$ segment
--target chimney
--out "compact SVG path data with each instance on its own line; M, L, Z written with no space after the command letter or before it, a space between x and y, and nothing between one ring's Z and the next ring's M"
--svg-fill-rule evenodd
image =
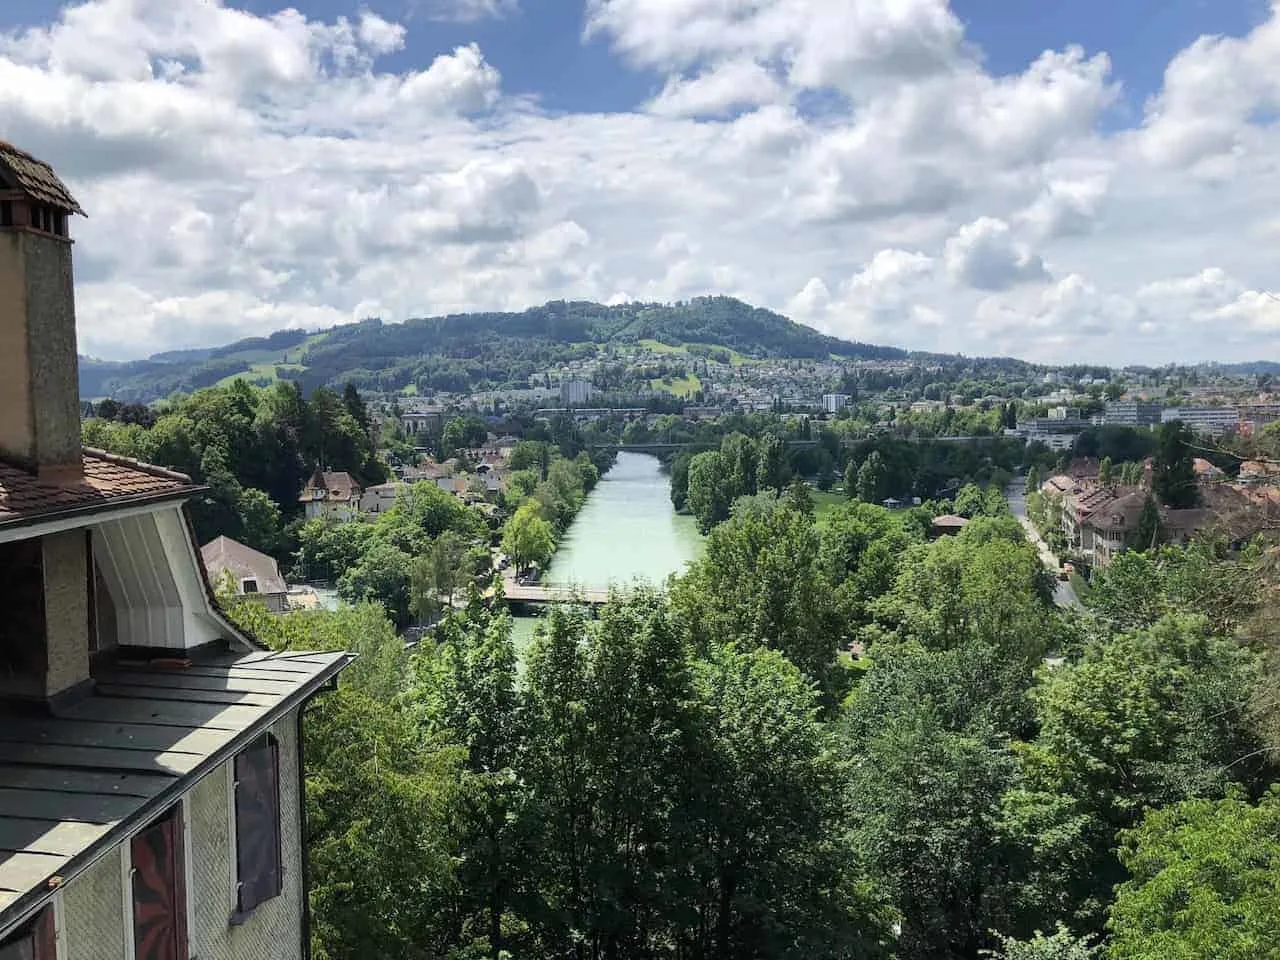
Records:
M0 140L0 456L55 483L74 483L83 476L71 240L68 231L69 216L84 213L49 165Z

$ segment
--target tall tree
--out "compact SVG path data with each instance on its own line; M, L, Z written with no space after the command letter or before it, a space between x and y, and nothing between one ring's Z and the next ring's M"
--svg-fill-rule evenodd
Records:
M755 487L758 490L771 489L780 495L786 483L787 474L786 461L786 449L781 439L775 434L768 432L759 440Z
M732 468L725 456L716 450L695 455L690 462L688 488L688 505L697 520L700 531L706 534L714 526L728 518L733 498L734 482Z
M1159 433L1157 450L1154 460L1153 488L1157 496L1164 505L1176 509L1194 507L1199 499L1193 462L1194 433L1179 420L1162 425Z
M532 564L546 565L554 550L554 535L552 526L543 516L538 502L531 499L522 504L507 522L504 528L502 543L503 550L511 557L518 571Z
M889 471L880 452L874 449L858 469L856 484L858 498L867 503L879 503L888 497Z
M1098 479L1099 483L1105 486L1109 486L1115 482L1115 468L1111 458L1106 456L1100 461Z

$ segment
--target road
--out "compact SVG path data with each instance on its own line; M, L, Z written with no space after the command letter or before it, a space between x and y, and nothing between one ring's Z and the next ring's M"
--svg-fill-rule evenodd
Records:
M1017 478L1006 487L1005 494L1014 515L1022 526L1029 539L1037 548L1043 562L1056 576L1061 567L1059 560L1051 551L1027 516L1023 478ZM1081 607L1080 602L1070 582L1055 579L1054 602L1061 607Z

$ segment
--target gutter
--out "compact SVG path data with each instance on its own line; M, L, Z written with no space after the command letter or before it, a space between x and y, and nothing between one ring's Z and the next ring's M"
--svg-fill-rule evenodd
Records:
M180 777L158 794L148 799L135 811L67 862L57 887L41 887L27 892L0 911L0 930L7 930L24 922L49 903L57 891L64 887L147 825L156 812L171 806L207 775L234 757L245 744L258 737L292 709L301 711L302 707L324 689L332 688L337 676L354 658L349 654L344 654L297 689L284 697L264 715L210 754L190 772Z

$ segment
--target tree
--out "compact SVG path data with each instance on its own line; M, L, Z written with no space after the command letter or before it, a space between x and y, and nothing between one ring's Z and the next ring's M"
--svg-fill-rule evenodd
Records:
M543 567L548 563L553 553L555 544L552 526L542 515L539 505L535 500L528 500L520 506L504 527L502 548L512 559L518 571L532 564Z
M799 477L795 477L787 487L787 493L784 502L788 507L807 517L812 517L814 512L814 501L808 485Z
M338 594L349 603L372 602L381 603L393 621L401 628L410 622L410 593L409 574L411 556L388 542L375 541L356 564L347 569L337 581Z
M810 677L820 681L829 677L837 649L847 643L846 628L833 590L821 571L818 534L808 517L791 510L780 509L742 514L716 527L709 535L704 556L672 584L672 604L695 649L701 650L714 643L737 643L743 647L766 646L779 650Z
M1028 471L1024 487L1024 494L1029 495L1039 492L1042 482L1040 471L1034 464Z
M1098 479L1100 484L1106 486L1112 485L1116 479L1114 466L1111 458L1108 456L1101 459L1099 466L1099 472Z
M1158 446L1154 461L1153 489L1164 505L1176 509L1194 507L1199 499L1193 462L1192 447L1195 438L1191 430L1179 420L1162 425L1158 438Z
M851 458L845 469L842 480L845 494L848 499L853 499L858 496L858 485L857 485L859 469L857 462Z
M431 619L441 608L450 609L459 590L473 580L473 570L467 570L468 551L466 542L460 534L452 530L445 530L431 543L425 553L414 560L410 569L411 591L411 610L422 620Z
M1029 940L1020 940L1010 937L999 937L1000 948L985 954L997 960L1094 960L1099 957L1101 948L1093 945L1093 937L1076 938L1071 931L1059 922L1055 933L1048 936L1037 930Z
M970 483L962 487L957 493L954 503L954 508L957 514L969 518L981 515L984 511L985 502L983 490L975 484Z
M1152 550L1159 546L1164 539L1163 525L1158 507L1153 496L1149 494L1146 498L1135 529L1130 546L1138 550Z
M690 462L688 489L688 505L697 520L700 531L705 534L714 526L728 518L733 498L732 493L733 477L729 463L721 452L712 451L695 455Z
M888 497L888 469L879 451L875 450L871 452L858 470L856 484L858 498L867 503L879 503Z
M786 483L786 451L783 443L779 437L772 433L767 433L760 439L755 485L757 490L772 489L780 495Z
M264 491L254 488L242 488L237 496L236 511L239 523L239 537L245 544L268 554L275 553L280 546L281 534L281 515L277 506Z
M370 428L370 419L366 405L358 390L354 384L349 381L344 385L343 396L343 404L346 410L366 433Z
M724 459L727 470L728 489L727 496L730 502L737 497L757 493L759 455L757 442L740 432L734 432L725 437L721 444L720 452Z
M1133 876L1119 887L1109 916L1114 938L1108 955L1116 960L1275 960L1280 957L1280 889L1274 880L1280 868L1280 788L1274 787L1254 806L1238 792L1218 801L1197 799L1149 812L1140 825L1124 834L1119 859Z
M671 487L670 494L673 505L677 512L683 511L687 505L689 478L689 471L692 455L686 451L677 455L671 465Z

